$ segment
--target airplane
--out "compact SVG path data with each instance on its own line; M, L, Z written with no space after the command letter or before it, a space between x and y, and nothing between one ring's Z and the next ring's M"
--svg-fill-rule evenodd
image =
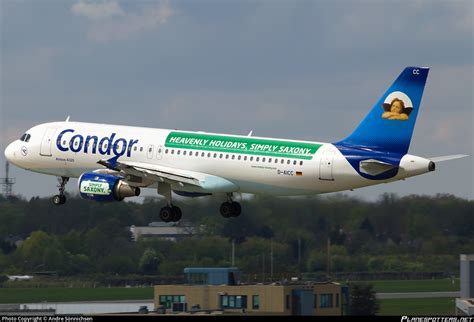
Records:
M406 67L378 101L359 125L348 137L334 143L315 142L253 136L251 131L248 136L115 125L75 122L69 120L40 124L29 129L17 140L8 145L4 153L8 161L26 170L57 176L60 180L59 193L51 199L56 206L66 203L65 186L70 177L78 178L78 191L83 198L103 202L120 201L126 198L138 196L141 188L153 188L168 201L158 214L163 222L179 221L182 216L181 209L173 203L172 192L178 195L192 197L221 194L225 200L220 207L220 214L226 218L239 216L242 211L241 204L234 200L234 194L239 193L282 195L308 195L342 191L401 180L434 171L436 162L461 158L467 155L455 155L431 158L425 158L408 154L409 147L429 70L427 67Z

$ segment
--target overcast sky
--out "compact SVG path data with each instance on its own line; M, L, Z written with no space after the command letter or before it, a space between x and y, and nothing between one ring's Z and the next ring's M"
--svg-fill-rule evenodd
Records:
M65 119L69 114L72 120L191 130L201 130L245 135L251 130L259 136L335 142L350 134L405 66L427 66L431 68L409 153L426 157L453 154L473 154L474 103L473 98L473 1L296 1L284 0L250 1L122 1L118 0L86 1L33 0L15 1L0 0L1 23L0 146L2 151L8 143L36 124ZM386 191L401 195L447 193L473 200L474 161L471 157L439 164L436 172L395 183L357 190L347 194L373 200ZM17 181L13 191L26 197L54 195L57 191L55 178L12 167L11 174ZM4 152L0 156L0 177L4 176ZM76 192L76 181L66 187L69 192Z

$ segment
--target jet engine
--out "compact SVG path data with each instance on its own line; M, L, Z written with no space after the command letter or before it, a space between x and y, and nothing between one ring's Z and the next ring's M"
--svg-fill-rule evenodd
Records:
M131 186L120 177L115 175L90 172L87 172L82 174L78 181L80 194L82 198L103 202L120 201L127 197L139 196L140 192L140 188Z

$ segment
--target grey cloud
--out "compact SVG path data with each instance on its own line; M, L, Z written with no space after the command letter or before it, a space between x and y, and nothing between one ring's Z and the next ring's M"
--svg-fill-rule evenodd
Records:
M74 5L71 10L77 14L79 13L95 20L91 24L87 32L87 38L92 41L102 43L106 43L117 40L122 40L146 31L156 30L161 25L165 24L172 15L173 11L168 0L163 1L147 4L141 7L138 13L128 12L124 11L116 2L110 2L99 5L85 5L82 1L78 4Z
M111 17L116 16L120 16L124 15L124 11L120 6L117 1L90 2L84 0L80 0L71 7L71 12L76 15L86 17L90 19L97 20Z

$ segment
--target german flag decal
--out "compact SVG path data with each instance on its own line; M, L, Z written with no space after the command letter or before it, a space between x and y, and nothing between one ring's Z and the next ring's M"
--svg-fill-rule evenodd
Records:
M301 176L304 174L300 171L296 171L296 176Z

